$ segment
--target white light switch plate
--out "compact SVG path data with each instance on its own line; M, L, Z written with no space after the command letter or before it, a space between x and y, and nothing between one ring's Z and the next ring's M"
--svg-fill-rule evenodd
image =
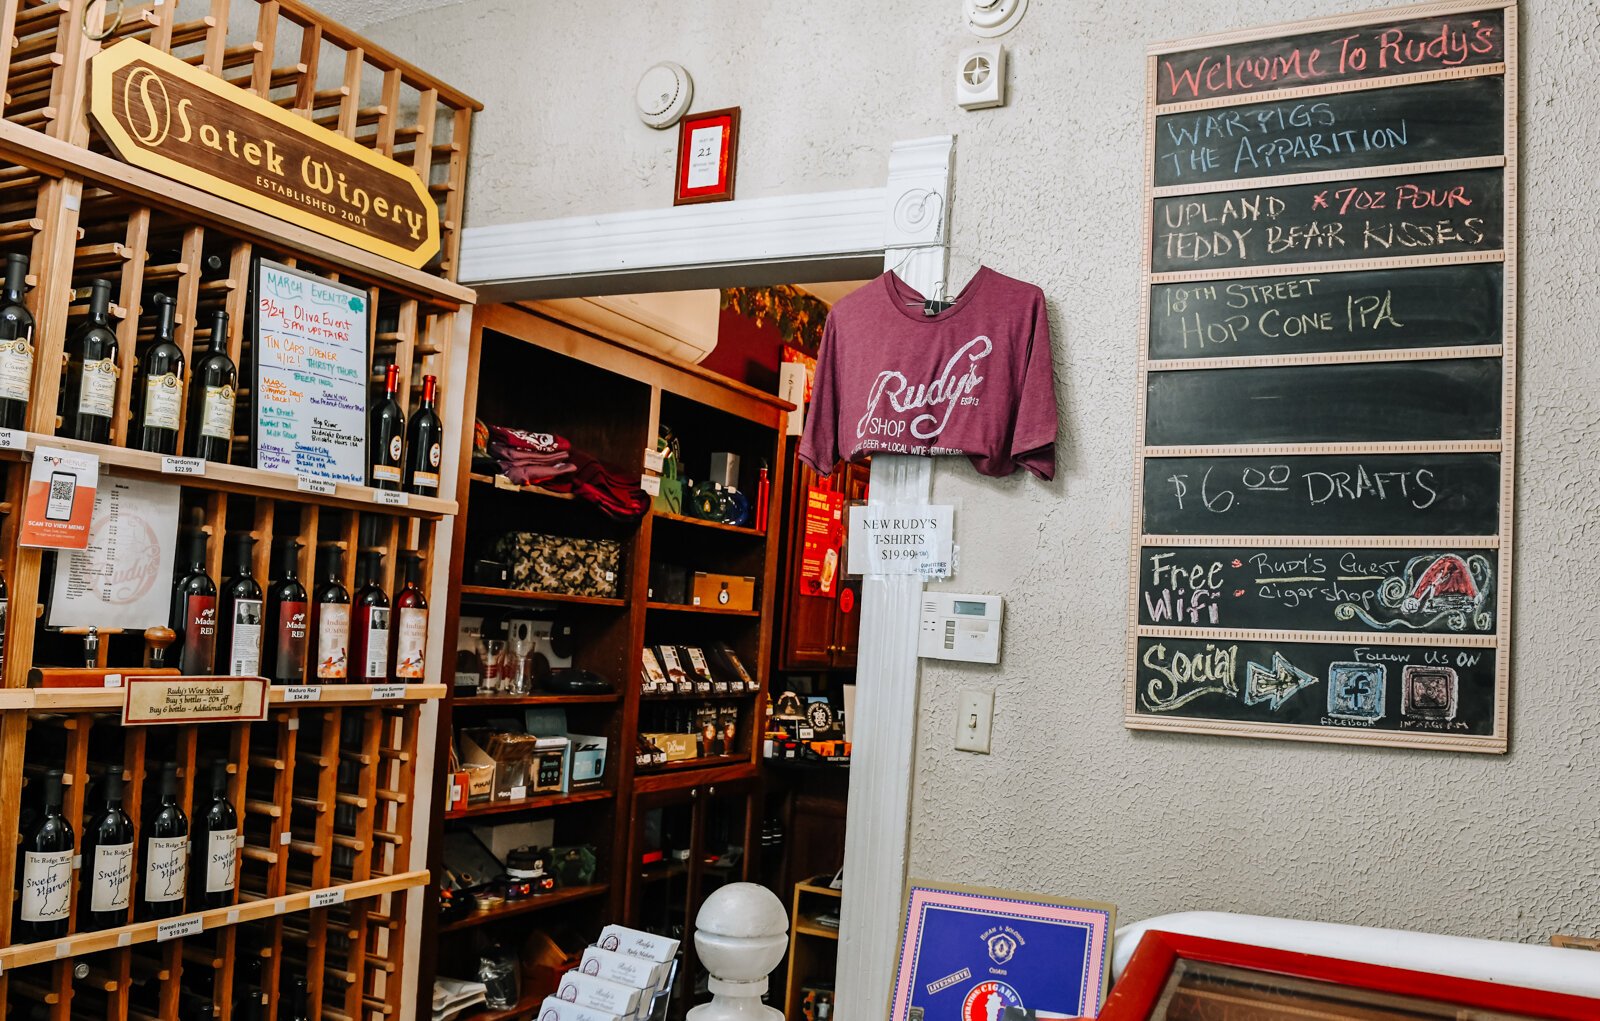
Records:
M955 749L984 754L990 754L993 716L993 691L968 690L962 692L958 700L957 729Z

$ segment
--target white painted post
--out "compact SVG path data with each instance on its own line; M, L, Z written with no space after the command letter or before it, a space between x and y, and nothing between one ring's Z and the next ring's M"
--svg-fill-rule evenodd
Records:
M920 672L916 645L922 583L918 576L865 578L853 732L857 735L851 764L836 992L835 1016L862 1021L886 1017L894 971L907 862ZM948 265L948 230L954 136L940 136L895 144L891 152L888 181L885 265L925 296L944 281ZM869 500L875 503L926 503L931 495L931 459L906 455L878 455L872 459Z
M718 889L705 900L696 916L694 940L698 959L709 973L708 988L713 997L712 1001L689 1010L686 1021L785 1021L781 1011L762 1005L761 998L768 988L768 974L778 965L788 947L789 919L781 901L767 888L751 883L732 883Z

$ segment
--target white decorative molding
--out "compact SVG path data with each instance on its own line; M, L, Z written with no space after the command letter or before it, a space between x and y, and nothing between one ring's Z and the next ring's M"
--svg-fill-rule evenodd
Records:
M889 249L939 245L948 245L948 206L951 180L954 137L946 135L896 143L891 157L887 188L888 201L884 207L883 244Z
M900 938L900 918L908 864L912 792L917 738L920 672L917 643L923 585L919 576L897 575L864 579L858 669L854 732L872 737L855 743L851 762L835 1012L839 1018L881 1018L888 1010ZM893 237L908 195L918 192L939 196L938 222L898 236L932 237L934 242L889 249L884 263L922 295L945 283L949 254L946 229L955 137L944 136L894 145L884 206ZM931 496L932 460L926 457L878 454L872 460L869 492L872 503L926 503Z
M861 259L876 261L884 249L884 189L875 188L796 195L469 228L462 233L461 281L493 296L524 297L539 284L581 278L605 278L701 268Z

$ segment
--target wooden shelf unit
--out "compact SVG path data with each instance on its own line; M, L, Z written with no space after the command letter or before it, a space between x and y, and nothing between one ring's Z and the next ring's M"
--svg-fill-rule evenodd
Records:
M491 558L497 536L513 530L613 540L621 546L620 584L615 597L569 596L463 584L451 606L447 633L454 633L461 615L511 619L532 613L558 614L574 628L574 664L617 683L618 698L607 705L592 697L537 696L533 706L566 706L572 731L608 736L605 788L612 800L588 808L557 797L493 809L513 820L551 818L558 843L591 842L600 862L593 885L607 888L582 898L582 914L549 910L500 936L563 923L597 931L605 919L640 922L634 907L648 882L628 864L652 801L691 803L689 790L704 780L720 785L749 810L741 819L739 840L747 850L738 878L748 876L760 822L754 811L761 706L771 654L782 491L782 430L788 405L777 398L631 343L574 327L533 307L484 305L474 315L468 413L476 420L563 435L578 448L625 473L645 473L644 456L664 422L691 445L687 470L703 478L713 449L740 452L745 477L740 488L754 496L757 461L766 462L774 502L764 529L735 526L651 511L635 522L617 523L572 494L515 486L481 463L459 481L454 495L459 507L451 572L465 578L473 558ZM759 692L646 700L640 691L640 656L646 643L701 645L726 640L761 687ZM701 701L734 707L739 715L738 754L709 756L653 771L634 763L641 714ZM722 611L650 601L650 564L660 557L709 571L757 577L757 606L749 611ZM518 699L446 698L442 725L449 729L456 714L503 702L514 711L526 704ZM470 810L440 814L439 822L480 819ZM462 464L472 460L472 438L462 436Z
M839 934L837 929L817 925L813 919L824 910L838 911L842 900L841 892L826 885L830 877L819 876L795 884L792 895L790 947L788 957L784 1014L786 1018L802 1018L803 989L806 983L835 973Z
M425 885L431 777L441 663L430 662L428 683L400 687L360 685L273 687L265 722L121 727L117 689L29 689L30 669L82 661L39 623L52 553L17 546L17 521L33 451L39 444L94 453L111 475L162 479L180 487L185 522L198 518L210 535L206 571L221 586L226 534L254 535L253 574L267 586L275 537L302 541L300 578L314 587L317 543L343 546L345 587L355 589L357 549L417 550L431 609L430 649L442 648L447 549L456 500L411 496L394 506L366 486L339 483L325 494L302 489L295 477L246 467L251 416L250 272L257 256L283 262L366 292L371 312L370 371L399 366L402 407L413 408L425 374L436 376L448 436L459 430L472 291L455 282L474 100L294 0L205 0L121 5L0 0L0 252L25 251L30 260L28 305L36 320L32 397L23 429L0 457L0 557L11 597L0 698L0 814L16 822L36 796L26 783L48 767L67 774L64 812L81 843L105 768L120 768L128 782L126 806L138 832L159 762L176 761L190 819L197 776L218 756L232 763L230 792L243 834L237 905L190 912L199 933L164 940L155 921L80 933L76 910L65 939L14 944L16 838L0 845L0 1015L45 1003L51 1021L188 1017L193 993L213 997L219 1021L244 1018L236 994L257 983L275 1020L287 974L306 975L312 1016L340 1021L407 1015L402 993L420 938L405 916ZM441 212L441 252L419 270L117 160L86 120L87 63L101 47L137 38L417 172ZM241 370L232 464L207 464L202 475L164 475L162 457L128 446L154 292L175 297L178 343L189 366L216 309L230 313L227 350ZM112 281L119 364L111 440L102 445L55 437L64 341L83 313L82 291L94 277ZM98 664L138 675L137 634L102 641ZM391 555L382 569L385 592L395 593L396 563ZM455 493L455 465L445 464L443 493ZM103 44L89 35L123 18Z

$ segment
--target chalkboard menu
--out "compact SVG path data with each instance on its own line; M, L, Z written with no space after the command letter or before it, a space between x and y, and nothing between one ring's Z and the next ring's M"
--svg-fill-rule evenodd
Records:
M1148 71L1144 313L1140 331L1126 717L1130 728L1485 752L1507 750L1515 392L1517 7L1481 2L1440 2L1152 46Z

